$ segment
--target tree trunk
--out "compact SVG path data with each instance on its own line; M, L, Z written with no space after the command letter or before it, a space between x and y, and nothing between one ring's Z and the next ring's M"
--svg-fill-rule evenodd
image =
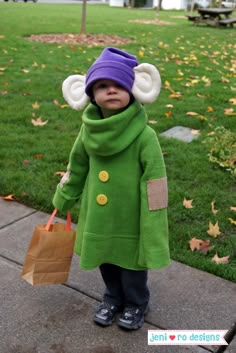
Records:
M80 34L85 34L86 32L86 8L87 0L83 0L82 9L82 18L81 23Z
M131 8L134 8L135 6L135 0L131 0L130 3Z
M164 0L158 0L158 4L157 8L158 10L162 10L162 1Z

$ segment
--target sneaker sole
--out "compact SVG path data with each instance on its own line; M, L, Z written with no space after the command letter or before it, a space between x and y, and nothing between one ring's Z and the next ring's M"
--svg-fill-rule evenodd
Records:
M114 323L115 319L114 317L114 319L107 322L101 319L95 317L94 320L95 323L101 326L105 327L110 326Z
M117 325L121 328L128 330L135 330L139 329L143 326L144 322L144 317L141 321L140 319L140 322L135 325L131 326L133 325L129 325L118 320Z
M144 315L142 320L140 320L140 322L135 325L129 325L123 322L118 320L117 323L118 326L124 329L129 330L136 330L142 327L144 323L144 316L148 313L150 309L149 306L147 306L144 312Z

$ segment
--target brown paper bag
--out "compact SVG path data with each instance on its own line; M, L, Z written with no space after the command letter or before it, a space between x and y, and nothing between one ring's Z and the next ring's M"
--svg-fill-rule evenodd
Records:
M75 238L75 231L71 229L71 222L70 213L67 214L67 223L63 224L59 223L51 224L57 210L55 209L48 222L47 225L38 225L35 229L27 251L22 273L22 278L32 285L36 285L57 284L66 282L69 274L73 253Z

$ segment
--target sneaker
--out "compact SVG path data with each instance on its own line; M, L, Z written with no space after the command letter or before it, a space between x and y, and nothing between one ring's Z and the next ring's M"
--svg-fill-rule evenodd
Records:
M94 317L94 321L98 324L104 326L108 326L112 325L115 319L116 314L119 310L118 306L110 304L111 303L106 302L102 302L99 306L96 312Z
M148 310L148 308L145 309L147 310L143 310L143 308L139 307L126 307L120 317L117 323L119 327L124 328L130 330L136 330L142 327L144 322L144 317Z

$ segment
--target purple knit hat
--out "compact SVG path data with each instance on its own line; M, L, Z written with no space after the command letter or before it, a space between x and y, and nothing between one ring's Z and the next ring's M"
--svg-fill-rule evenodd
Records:
M112 80L116 82L124 88L131 94L131 90L133 85L134 79L134 73L133 68L139 64L135 56L129 54L118 49L114 48L105 48L101 54L88 71L86 77L86 86L85 91L88 96L92 98L92 87L95 81L102 79L107 79Z

